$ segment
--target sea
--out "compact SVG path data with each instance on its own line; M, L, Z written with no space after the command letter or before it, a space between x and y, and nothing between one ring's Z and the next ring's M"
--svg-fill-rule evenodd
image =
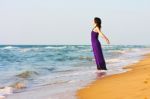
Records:
M91 46L92 45L0 45L0 88L5 88L3 87L9 86L17 89L13 92L14 96L17 93L21 93L39 88L43 86L52 86L49 92L52 99L68 99L75 99L75 91L79 90L79 89L84 87L89 84L96 79L100 79L105 76L125 72L129 70L123 68L123 67L137 62L142 59L145 54L150 52L150 46L142 45L102 45L103 52L106 63L108 69L104 75L97 74L100 72L96 69L96 65L95 60ZM70 94L61 94L65 92L73 92ZM4 95L4 93L0 93L0 95Z

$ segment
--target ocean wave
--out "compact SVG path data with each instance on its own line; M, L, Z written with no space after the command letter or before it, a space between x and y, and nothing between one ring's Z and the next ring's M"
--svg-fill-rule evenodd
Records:
M31 51L31 48L24 48L19 50L21 51L19 52L26 52Z
M0 99L5 99L7 97L5 96L13 93L13 88L11 87L3 87L5 88L1 88L0 91Z
M36 75L40 74L34 71L24 71L21 73L16 75L17 77L22 78L29 78L34 75Z
M107 52L118 53L123 54L127 52L128 51L122 50L111 50Z
M25 53L23 52L35 51L39 51L40 49L41 48L21 48L20 47L19 52ZM42 50L43 49L41 49L41 50Z
M9 86L7 86L0 88L0 99L5 99L7 95L13 94L13 93L25 88L26 88L26 84L22 82L17 82L13 84L12 84Z
M82 49L84 50L79 50L79 52L91 52L93 50L91 49Z
M93 59L93 57L89 56L61 56L56 58L53 60L58 61L67 61L80 60L80 61L83 60L92 61Z
M20 81L21 82L16 82L10 85L10 87L15 88L13 89L18 90L22 89L27 88L26 84L25 83Z
M38 51L43 50L43 48L37 47L32 47L30 48L26 47L22 46L24 47L18 46L7 46L3 47L0 47L0 50L3 51L14 51L18 52L23 53L31 51Z
M67 47L65 46L49 46L45 47L45 49L63 49Z
M121 60L117 58L113 58L115 59L109 59L105 61L108 63L114 63L122 61Z
M6 46L1 48L2 49L16 49L20 47L10 46Z
M42 68L42 69L50 71L53 71L57 69L53 67L51 67L51 68L46 67Z
M133 51L138 52L142 50L141 48L134 48L129 50Z
M79 59L81 60L85 60L92 61L93 59L93 57L85 56L80 56Z

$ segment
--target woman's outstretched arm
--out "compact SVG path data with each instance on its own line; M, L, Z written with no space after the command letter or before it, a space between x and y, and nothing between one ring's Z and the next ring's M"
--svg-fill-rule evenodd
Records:
M107 43L108 44L110 44L110 42L108 38L100 31L102 30L100 30L97 28L96 28L99 34Z

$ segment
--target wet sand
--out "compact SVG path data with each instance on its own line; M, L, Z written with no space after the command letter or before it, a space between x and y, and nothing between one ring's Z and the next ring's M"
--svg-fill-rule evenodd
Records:
M150 54L148 54L144 56L144 58L137 63L127 66L123 69L133 69L129 71L124 73L112 75L106 77L100 78L93 82L89 85L84 88L83 88L79 90L78 91L76 95L77 95L78 99L150 99Z

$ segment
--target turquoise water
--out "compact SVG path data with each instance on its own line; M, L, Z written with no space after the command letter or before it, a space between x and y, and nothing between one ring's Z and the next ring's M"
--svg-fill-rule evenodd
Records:
M51 85L56 86L55 88L59 90L64 89L59 87L60 84L68 85L71 84L73 90L85 85L96 78L97 77L95 73L96 71L96 66L91 46L89 45L1 45L0 48L0 87L9 86L13 85L19 82L20 83L24 83L26 88L24 89L28 90L33 89L33 88L45 85ZM149 52L149 46L139 45L109 45L107 46L103 46L102 45L103 49L104 56L106 60L108 70L108 74L109 74L117 73L125 71L121 68L128 64L136 62L140 59L141 59L141 55L145 54L145 53Z

